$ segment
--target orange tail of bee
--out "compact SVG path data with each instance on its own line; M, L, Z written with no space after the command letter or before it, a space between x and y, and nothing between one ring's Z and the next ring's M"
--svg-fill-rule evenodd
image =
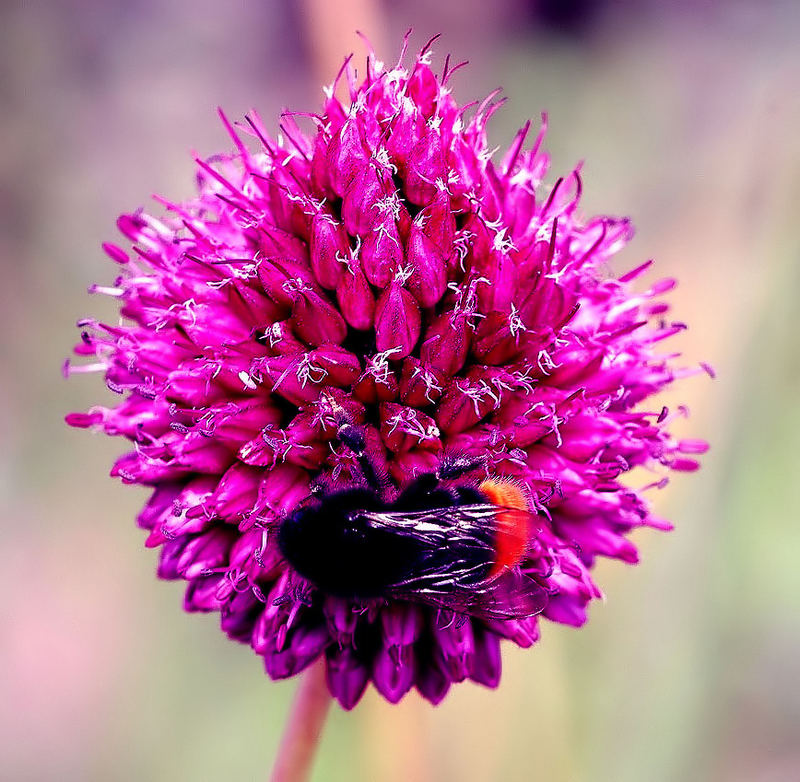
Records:
M487 496L491 503L498 506L496 518L495 560L489 574L490 579L500 575L504 570L512 568L522 560L527 550L531 532L531 515L529 502L522 488L510 480L494 478L485 480L479 487L480 491Z

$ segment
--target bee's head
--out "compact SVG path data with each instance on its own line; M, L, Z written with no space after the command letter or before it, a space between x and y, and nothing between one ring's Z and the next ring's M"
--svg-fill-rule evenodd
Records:
M364 550L368 545L368 533L367 526L359 511L380 508L381 504L375 493L369 490L354 490L322 496L315 501L297 509L281 522L278 529L278 544L284 557L295 570L308 579L320 583L332 575L342 578L337 571L348 568L369 554Z

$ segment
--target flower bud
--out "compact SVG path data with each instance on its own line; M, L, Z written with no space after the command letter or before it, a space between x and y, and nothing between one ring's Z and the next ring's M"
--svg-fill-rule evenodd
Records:
M310 250L310 262L315 277L319 284L328 289L335 289L344 271L344 264L338 259L348 257L350 249L348 238L342 227L327 213L321 210L312 219Z
M421 323L421 315L414 297L397 282L393 281L378 300L375 315L375 329L377 349L382 352L393 350L395 359L400 359L410 354L419 339Z

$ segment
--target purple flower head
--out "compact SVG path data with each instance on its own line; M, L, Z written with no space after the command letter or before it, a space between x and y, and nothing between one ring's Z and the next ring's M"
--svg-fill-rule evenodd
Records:
M579 216L580 171L545 186L544 123L530 146L528 122L501 161L494 161L486 139L486 122L500 103L458 106L446 87L455 67L435 76L425 50L410 67L387 68L370 55L363 83L346 67L351 103L344 106L329 89L320 115L282 118L280 135L273 139L254 114L236 129L223 117L234 151L197 161L199 194L184 204L160 199L168 214L160 218L141 211L119 217L118 227L133 249L103 245L121 273L112 286L92 288L120 300L120 325L84 320L76 354L93 358L67 372L102 372L119 402L67 416L68 423L126 437L134 448L117 461L111 474L154 490L137 521L148 533L146 546L160 548L159 577L186 580L185 610L220 613L222 629L232 638L252 645L272 678L291 677L323 655L331 692L346 709L355 705L370 682L393 703L413 687L436 704L454 683L468 678L494 688L499 683L501 638L528 647L539 638L539 618L578 626L585 621L587 604L600 594L589 573L597 555L636 562L638 552L625 535L638 526L670 527L651 513L643 491L666 484L668 471L694 471L705 442L673 439L668 430L674 414L646 401L689 370L677 367L659 344L684 326L666 320L668 279L636 293L632 286L647 264L611 280L606 262L633 234L627 219ZM330 589L296 564L312 558L319 573L338 566L330 524L282 545L289 524L308 517L316 524L344 498L366 512L341 511L340 518L399 519L425 543L424 515L436 504L436 522L458 517L475 524L491 500L498 506L497 523L513 518L512 533L495 532L492 570L457 590L449 578L436 585L438 600L408 586L367 595L365 589ZM434 475L431 499L411 512L401 498ZM638 466L656 473L650 484L637 491L621 476ZM526 603L499 592L512 576L536 598ZM363 566L379 578L383 564L354 557L347 574L358 581ZM444 573L463 557L448 526L440 550L455 550ZM402 538L390 536L386 558L394 560ZM486 605L514 604L506 613Z

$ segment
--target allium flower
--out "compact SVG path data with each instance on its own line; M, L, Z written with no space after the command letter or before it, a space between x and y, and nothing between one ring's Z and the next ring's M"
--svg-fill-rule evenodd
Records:
M159 199L169 213L160 219L140 210L117 221L134 251L103 245L122 271L113 286L91 289L120 299L121 325L84 320L78 354L96 358L67 372L101 371L120 403L67 416L68 424L123 436L134 444L111 471L125 482L154 488L138 520L150 547L160 547L159 577L187 580L186 611L219 611L222 629L233 639L253 645L271 678L291 677L324 655L330 691L346 709L354 706L370 681L393 703L413 687L436 704L454 683L468 678L493 688L500 681L500 639L528 647L539 639L539 618L577 626L585 622L587 603L601 594L588 573L598 555L635 563L638 552L625 535L638 526L670 527L651 513L642 491L666 483L668 470L694 470L705 443L670 437L671 413L644 401L690 370L676 368L658 345L684 326L665 321L670 279L637 293L631 285L649 264L609 279L607 261L632 235L628 219L579 216L579 170L545 187L544 124L527 150L528 122L498 164L487 144L486 123L500 102L460 107L446 89L454 67L436 78L425 50L410 68L386 68L371 55L362 83L346 68L352 104L345 107L328 88L322 113L302 117L309 134L288 114L274 140L254 114L237 130L222 116L235 150L197 162L199 195L185 204ZM488 478L522 498L536 523L511 566L545 595L527 614L499 617L465 601L461 610L392 594L367 598L330 593L288 564L275 532L302 507L325 508L326 497L371 483L389 504L421 474L437 474L444 485L475 488ZM638 491L621 477L637 466L656 473L649 485ZM299 544L318 559L327 556L320 542L308 534ZM468 462L463 476L442 473L442 463Z

